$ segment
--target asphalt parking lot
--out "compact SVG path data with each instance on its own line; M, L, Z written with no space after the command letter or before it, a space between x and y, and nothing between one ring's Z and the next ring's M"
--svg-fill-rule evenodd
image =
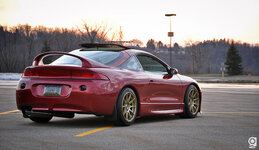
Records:
M76 115L74 119L54 118L47 124L40 124L34 123L28 119L24 119L16 107L15 98L15 87L16 81L10 82L0 81L0 150L19 149L33 150L38 149L63 149L67 150L82 149L108 149L115 150L134 149L138 150L143 149L150 149L154 150L171 149L179 150L186 149L212 150L216 149L221 150L242 150L249 149L248 141L249 137L257 137L257 147L254 149L259 149L258 143L259 139L259 85L253 84L242 85L232 84L201 84L203 92L202 112L196 119L182 119L175 115L155 116L142 117L137 119L134 125L127 127L115 127L111 122L107 121L102 117L97 117L93 115Z

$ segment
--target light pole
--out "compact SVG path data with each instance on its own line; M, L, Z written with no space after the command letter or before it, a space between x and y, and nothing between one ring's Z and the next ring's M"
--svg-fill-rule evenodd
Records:
M170 65L172 68L172 56L171 45L172 37L174 36L174 32L171 32L171 16L176 16L176 14L165 14L166 17L170 17L170 32L168 32L168 37L170 37L170 45L169 49L170 57Z

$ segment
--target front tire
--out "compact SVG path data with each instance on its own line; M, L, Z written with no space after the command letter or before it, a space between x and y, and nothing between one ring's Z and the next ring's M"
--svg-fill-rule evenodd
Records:
M136 119L138 103L136 94L135 93L132 89L128 88L126 88L122 90L118 98L117 103L117 119L115 123L117 125L121 125L128 126L134 123L135 119Z
M197 115L199 111L200 107L200 93L197 88L193 85L190 85L187 89L185 94L184 103L184 113L180 115L185 118L195 118Z

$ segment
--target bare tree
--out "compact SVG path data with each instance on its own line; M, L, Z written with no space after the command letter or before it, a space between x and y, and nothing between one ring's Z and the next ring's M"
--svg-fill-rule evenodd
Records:
M111 38L110 37L109 42L124 45L122 44L126 44L124 43L128 41L123 41L123 39L124 35L121 26L119 31L117 31L113 32Z
M131 42L133 46L138 46L139 47L143 46L143 42L141 40L137 39L133 39L129 42Z
M81 27L77 29L79 30L78 31L82 34L82 38L86 41L92 43L98 42L101 43L105 43L108 39L108 35L107 37L108 33L112 30L111 29L110 27L109 29L107 24L101 25L95 24L97 25L91 26L85 21L83 21L83 23Z
M186 49L187 53L190 57L192 69L192 72L195 74L199 73L200 70L202 66L202 47L199 45L195 45L191 40L188 44L187 42L187 46Z
M214 51L212 46L210 45L209 45L203 48L203 50L202 57L203 55L202 59L203 65L205 68L206 73L210 74L211 73L212 65L212 58Z
M17 27L17 31L18 29L22 36L23 37L21 37L24 43L25 43L25 47L24 49L20 49L20 50L25 51L27 51L23 53L24 61L23 60L24 64L24 67L29 65L30 64L31 64L33 56L34 52L33 54L34 46L35 34L33 29L30 25L26 24L24 25L18 25Z

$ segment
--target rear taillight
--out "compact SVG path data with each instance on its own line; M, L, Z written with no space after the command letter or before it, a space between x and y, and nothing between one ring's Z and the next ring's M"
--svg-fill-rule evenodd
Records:
M93 79L102 79L104 80L109 79L107 77L101 74L95 72L87 71L72 71L72 78L78 78Z
M27 69L23 72L22 77L39 77L39 71L37 70L29 70Z
M90 71L72 70L66 70L48 69L41 70L31 69L26 69L22 75L22 77L34 77L51 78L70 78L77 79L75 78L86 79L95 79L108 80L108 78L104 75L94 72Z

